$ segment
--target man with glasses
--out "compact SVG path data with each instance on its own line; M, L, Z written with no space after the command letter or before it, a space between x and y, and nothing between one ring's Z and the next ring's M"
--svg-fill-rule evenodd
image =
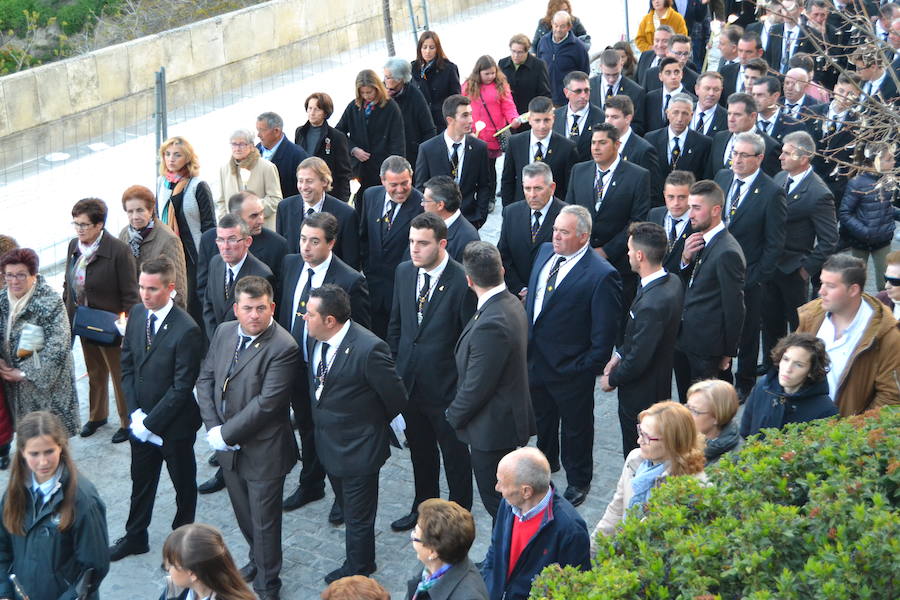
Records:
M686 36L676 34L669 39L666 57L676 59L682 71L684 88L692 94L699 75L696 71L696 67L689 60L691 56L691 39ZM660 75L662 68L662 60L658 66L647 70L644 76L642 84L648 94L662 86Z
M601 54L600 61L601 74L590 78L590 104L601 109L600 121L605 116L601 113L605 108L607 100L616 95L624 95L629 97L632 101L636 118L632 123L632 128L641 136L644 132L643 115L646 92L642 87L630 79L622 75L623 62L617 50L607 49Z
M577 151L577 161L590 160L590 143L591 133L594 125L603 121L603 113L599 107L589 102L591 91L588 74L578 71L573 71L564 78L564 94L568 102L566 106L558 108L554 113L553 131L575 143ZM611 51L618 58L616 51Z
M728 130L717 133L713 138L706 177L712 180L721 169L731 169L732 155L735 138L738 134L756 131L758 115L755 99L750 94L740 93L734 93L728 99L728 107L727 116ZM760 134L765 144L764 158L762 164L762 171L772 177L780 171L780 160L781 146L777 141L765 134Z

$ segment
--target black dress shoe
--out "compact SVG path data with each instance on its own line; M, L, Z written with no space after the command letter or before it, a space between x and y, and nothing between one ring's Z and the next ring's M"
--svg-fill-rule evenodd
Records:
M217 492L225 488L225 483L221 468L220 468L212 478L198 486L198 492L201 494L209 494Z
M577 507L584 502L589 491L589 486L587 489L583 489L573 486L569 486L565 491L564 498L569 501L572 505Z
M324 498L325 494L324 489L312 492L305 490L301 487L298 487L296 491L283 500L283 511L290 511L298 509L307 504Z
M128 556L133 555L145 554L149 552L149 546L146 542L142 544L133 541L124 536L115 541L113 545L109 547L110 561L118 561Z
M239 572L242 578L246 582L252 582L255 578L257 574L257 568L254 563L250 562L240 568Z
M89 437L95 433L102 426L107 424L107 420L105 419L101 421L87 421L84 425L80 433L80 437Z
M357 575L368 576L375 572L376 568L375 564L372 564L360 570L356 571L352 570L345 564L340 567L327 574L324 578L324 581L329 585L335 581L342 578Z
M214 451L210 456L207 461L210 466L213 466L218 467L219 465L217 455Z
M334 525L340 525L344 523L344 518L342 509L339 504L335 501L332 506L328 516L328 522Z
M555 462L557 463L550 463L551 473L555 473L560 471L561 467L559 462Z
M414 511L392 522L390 526L393 531L401 532L410 530L416 527L418 516L418 511Z
M111 442L115 444L121 443L127 441L129 437L129 429L123 428L119 428L111 438Z

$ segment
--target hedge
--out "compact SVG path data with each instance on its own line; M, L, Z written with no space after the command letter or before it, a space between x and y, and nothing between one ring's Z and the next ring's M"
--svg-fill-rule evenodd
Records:
M628 518L614 538L598 537L599 552L590 572L550 566L534 581L530 597L534 600L669 599L700 600L807 600L890 599L900 597L900 517L897 512L900 490L900 409L893 406L842 420L833 419L789 426L783 431L765 430L766 440L749 442L739 454L725 457L707 471L712 485L704 487L692 477L674 478L653 492L644 519Z

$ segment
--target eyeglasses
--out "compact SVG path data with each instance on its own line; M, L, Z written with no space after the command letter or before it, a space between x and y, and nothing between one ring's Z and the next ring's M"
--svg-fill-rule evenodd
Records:
M14 274L10 273L4 273L4 277L7 282L18 281L23 281L30 275L27 273L18 273Z
M639 423L637 426L637 433L640 440L645 443L660 441L660 438L651 437L644 432Z
M94 226L96 224L92 223L81 223L73 221L72 220L71 225L77 230L82 231Z
M761 156L761 154L756 154L731 151L731 157L733 158L746 159Z
M244 148L250 146L250 144L245 142L231 142L230 144L232 148Z
M900 278L896 277L891 277L885 276L884 278L886 282L895 287L900 287Z
M584 88L570 89L569 91L574 94L578 95L583 94L590 94L590 90L589 86Z
M414 532L410 532L410 542L419 543L423 543L422 540L416 537L415 536Z
M236 238L229 238L225 239L220 237L215 238L215 242L220 245L231 246L237 245L240 242L246 239L246 237Z
M690 56L691 52L689 51L670 51L670 53L676 56L683 57L685 57Z
M697 416L708 414L709 414L710 411L700 411L688 404L685 404L686 407L692 415Z

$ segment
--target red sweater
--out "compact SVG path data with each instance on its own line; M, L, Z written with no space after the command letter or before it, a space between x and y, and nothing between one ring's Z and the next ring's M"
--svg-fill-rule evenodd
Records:
M530 541L537 532L550 505L543 510L535 515L529 520L522 522L517 517L513 517L513 522L510 546L510 554L508 566L507 581L513 572L520 556Z

